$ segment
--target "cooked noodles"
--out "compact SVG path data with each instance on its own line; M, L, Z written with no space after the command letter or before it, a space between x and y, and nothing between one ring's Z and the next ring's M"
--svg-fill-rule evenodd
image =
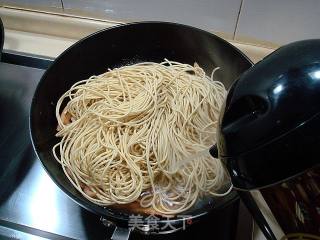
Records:
M215 141L217 123L220 107L226 95L226 91L222 83L211 78L196 64L194 66L166 60L162 64L147 62L121 67L76 83L58 100L56 107L56 115L58 122L58 132L56 136L61 138L58 144L54 146L53 153L56 159L61 165L65 174L76 189L85 197L94 203L104 206L115 204L123 204L139 201L143 207L150 207L162 214L177 214L190 208L198 199L206 194L221 196L227 194L231 189L229 181L219 160L213 158L207 154L201 154L190 161L190 157L209 148ZM62 114L62 107L66 104Z

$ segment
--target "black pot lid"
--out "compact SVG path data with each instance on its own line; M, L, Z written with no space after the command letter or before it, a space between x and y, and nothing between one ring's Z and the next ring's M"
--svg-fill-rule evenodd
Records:
M219 122L218 139L218 148L219 156L226 164L235 187L247 189L257 188L272 184L293 176L319 163L320 159L320 46L320 40L307 40L293 43L280 48L248 70L236 81L230 89L222 110Z

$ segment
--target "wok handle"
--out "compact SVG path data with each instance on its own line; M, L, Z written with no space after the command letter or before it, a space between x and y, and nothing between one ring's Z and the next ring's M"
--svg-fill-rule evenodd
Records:
M0 17L0 58L1 60L2 50L3 52L4 39L5 35L4 37L4 28L3 23Z
M111 240L128 240L131 232L131 229L129 228L118 227L116 226L111 238Z

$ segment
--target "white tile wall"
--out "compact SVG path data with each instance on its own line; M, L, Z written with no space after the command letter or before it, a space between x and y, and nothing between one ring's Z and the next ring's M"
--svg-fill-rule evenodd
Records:
M237 17L239 11L241 0L63 0L65 11L71 13L79 11L85 12L98 17L102 17L113 20L122 21L156 20L178 22L195 26L204 29L217 32L223 32L233 36Z
M249 38L266 41L278 44L282 44L298 40L310 38L320 38L320 0L243 0L242 8L236 32L236 39Z
M0 0L0 5L3 5L16 7L29 8L39 10L60 10L62 9L62 5L60 0Z
M218 32L229 39L235 36L235 40L247 42L249 41L268 42L280 45L297 40L311 38L320 38L320 0L220 0L0 0L0 5L5 5L14 6L59 12L63 13L61 1L63 1L64 9L64 13L118 21L120 22L150 20L170 21L182 23L198 27L209 31ZM238 23L237 19L240 9L241 1L242 5Z

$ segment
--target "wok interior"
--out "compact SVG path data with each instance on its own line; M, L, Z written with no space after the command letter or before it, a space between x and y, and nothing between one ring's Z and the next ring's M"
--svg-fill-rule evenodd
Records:
M164 58L193 65L196 61L205 71L209 76L215 67L221 67L215 74L216 79L224 83L227 89L239 75L251 66L250 61L237 50L220 38L201 30L178 24L155 22L146 22L126 25L104 30L90 36L72 46L60 56L56 60L43 76L37 88L32 102L30 123L33 142L38 155L48 173L58 186L74 200L85 208L111 220L126 223L130 213L125 210L113 209L109 207L104 208L93 203L83 197L72 185L64 174L60 165L54 158L52 154L52 146L59 141L55 136L57 124L55 116L55 105L60 96L65 92L76 82L107 71L107 69L146 61L161 62ZM220 208L236 198L236 194L232 193L225 197L216 199L214 204L210 204L211 198L200 201L184 214L191 215L195 217L200 216L214 208Z

